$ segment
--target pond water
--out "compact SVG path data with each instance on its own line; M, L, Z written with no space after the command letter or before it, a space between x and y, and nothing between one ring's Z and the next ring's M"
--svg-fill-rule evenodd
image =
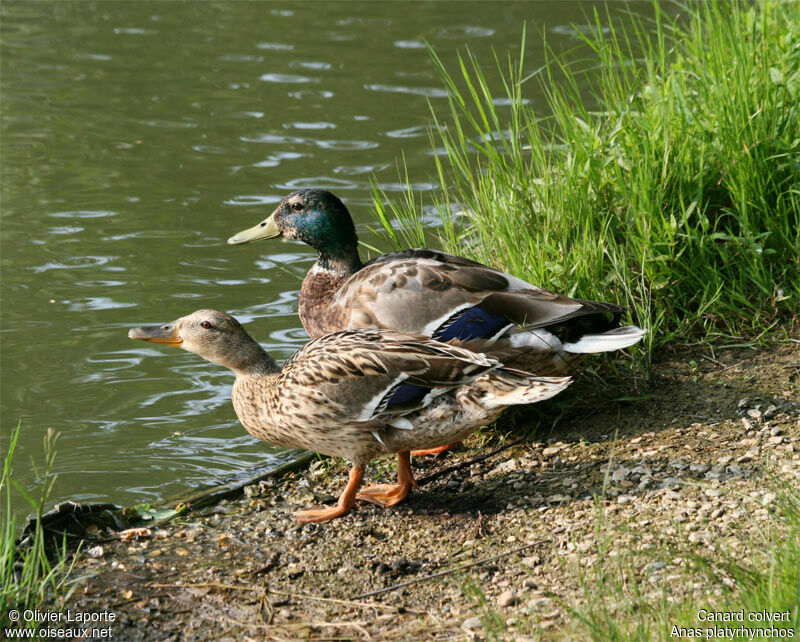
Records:
M226 310L237 316L276 358L285 358L308 340L296 314L299 283L315 257L307 246L264 242L240 247L225 246L228 236L261 220L288 191L310 186L329 188L347 202L367 243L389 248L367 230L376 224L370 207L369 178L374 175L390 194L401 189L396 164L404 156L416 187L424 200L434 171L428 137L429 101L442 108L447 103L424 43L429 42L452 70L458 49L469 45L494 79L492 52L518 54L522 24L528 25L527 69L536 69L545 58L541 34L555 50L578 47L574 26L582 30L596 3L554 2L273 3L269 2L3 2L2 13L2 449L5 454L11 429L22 422L14 475L29 491L41 483L32 466L43 461L42 438L49 427L59 432L54 501L67 498L128 504L155 501L203 485L272 466L291 456L252 439L238 424L229 401L232 374L184 351L130 341L125 334L130 326L168 321L205 306ZM528 83L527 96L534 106L543 104L535 83Z

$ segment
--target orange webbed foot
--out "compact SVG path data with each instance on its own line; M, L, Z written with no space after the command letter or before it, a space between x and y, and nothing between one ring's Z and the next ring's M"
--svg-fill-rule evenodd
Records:
M357 495L357 499L367 501L385 507L393 506L399 503L406 497L410 490L411 485L376 484L365 488Z
M441 446L437 447L428 449L417 450L411 451L411 455L416 456L438 455L439 454L445 452L457 444L448 444Z
M352 506L342 507L338 505L333 507L318 508L306 509L293 513L294 518L301 523L319 522L326 521L345 515L352 509Z
M385 507L393 506L401 502L408 494L412 486L416 486L416 483L411 472L410 463L410 453L407 451L399 453L398 479L397 484L378 484L367 487L357 494L356 498L376 504Z
M293 517L302 523L327 521L345 515L352 509L362 481L364 469L360 467L353 466L350 471L348 483L344 490L340 496L336 506L323 508L310 509L294 512Z

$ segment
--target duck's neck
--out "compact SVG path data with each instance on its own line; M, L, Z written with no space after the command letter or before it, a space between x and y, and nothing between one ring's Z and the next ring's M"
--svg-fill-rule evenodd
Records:
M344 282L361 269L362 265L357 249L355 245L347 251L335 254L321 253L317 261L308 272L302 283L299 304L299 316L304 327L311 337L315 338L331 332L346 329L338 326L341 321L339 312L331 307L335 296Z
M312 269L328 272L340 276L348 277L360 270L363 265L360 259L357 246L357 241L354 237L352 243L348 243L345 247L337 248L336 251L326 251L318 250L319 253L317 261Z
M209 358L209 360L214 361L228 368L235 373L237 377L242 377L254 375L258 376L278 373L280 368L272 357L254 340L248 336L249 341L245 342L238 346L235 351L228 351L217 358Z

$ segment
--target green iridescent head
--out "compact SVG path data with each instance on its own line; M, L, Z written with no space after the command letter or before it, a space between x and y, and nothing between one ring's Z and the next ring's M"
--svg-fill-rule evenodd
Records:
M313 247L324 257L329 256L334 257L348 255L357 252L357 236L351 216L342 201L329 191L318 189L305 189L293 192L283 199L272 214L260 224L239 233L229 239L228 243L234 245L252 242L257 240L280 237L302 241Z

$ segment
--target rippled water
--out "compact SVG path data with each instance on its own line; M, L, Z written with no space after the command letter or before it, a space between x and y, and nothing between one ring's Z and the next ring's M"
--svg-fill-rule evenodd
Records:
M491 51L518 53L522 22L529 24L528 69L536 69L543 60L542 32L556 49L577 47L574 23L582 30L595 4L560 2L271 3L201 2L2 3L2 445L5 453L9 431L21 420L22 434L16 458L16 476L29 490L38 482L29 461L42 462L41 438L50 426L59 432L56 497L129 503L152 501L256 467L267 467L288 456L254 440L239 427L228 399L233 375L183 351L131 342L125 335L130 326L171 320L205 306L231 311L279 359L287 356L307 340L296 315L299 282L314 258L306 245L273 243L228 248L224 239L262 219L285 193L305 186L330 188L347 202L367 243L381 244L370 232L369 179L372 174L390 191L401 189L396 163L404 156L418 192L433 190L428 102L444 108L446 96L431 66L424 42L430 42L452 70L457 49L467 45L486 62L488 77L493 78ZM536 107L543 102L530 82L528 100Z

